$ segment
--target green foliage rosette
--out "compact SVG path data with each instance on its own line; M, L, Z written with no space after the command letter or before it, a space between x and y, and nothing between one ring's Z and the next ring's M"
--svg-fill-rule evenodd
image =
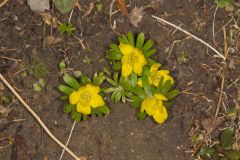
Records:
M153 41L149 40L145 41L145 37L143 32L137 35L136 41L131 31L126 35L121 35L118 39L120 44L111 44L110 48L107 52L107 58L111 61L113 70L117 71L113 74L113 78L107 78L107 81L112 85L104 91L107 93L111 93L111 100L115 102L123 101L122 102L130 101L134 107L138 109L137 117L142 120L149 116L153 118L156 122L161 124L167 119L168 115L167 108L169 108L172 99L179 94L179 90L172 90L174 84L174 80L169 74L169 70L158 69L162 66L150 57L158 51L153 47Z
M66 74L63 77L63 79L66 84L62 84L58 86L58 88L61 92L65 94L65 95L60 98L67 101L68 103L64 105L64 107L63 111L66 113L70 113L73 120L77 121L81 121L86 120L90 117L93 116L101 116L110 112L110 110L106 104L103 97L104 95L101 88L100 87L101 85L104 81L106 77L103 72L99 72L101 73L95 73L92 80L87 77L88 76L82 75L78 78L75 78Z

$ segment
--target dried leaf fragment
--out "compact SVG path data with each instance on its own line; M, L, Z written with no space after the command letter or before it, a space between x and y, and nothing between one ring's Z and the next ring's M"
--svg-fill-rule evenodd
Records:
M143 15L143 13L144 7L140 7L140 8L135 7L130 13L128 16L128 18L131 24L135 26L136 27L137 27L139 22L141 22Z
M51 45L53 45L62 41L62 39L57 37L51 36L47 36L46 38L45 36L44 43L45 44L50 46Z
M27 2L31 9L32 10L38 12L45 12L46 10L49 11L50 9L49 0L28 0Z
M128 15L128 11L125 0L117 0L116 2L118 7L123 14L123 15L127 16Z
M55 17L51 17L53 16L49 13L39 13L39 14L42 18L44 22L48 25L53 26L51 27L56 28L58 23L58 21Z

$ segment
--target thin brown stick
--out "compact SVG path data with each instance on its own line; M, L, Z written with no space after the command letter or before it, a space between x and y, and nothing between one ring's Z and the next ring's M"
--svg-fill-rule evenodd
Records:
M74 122L71 129L69 136L65 145L68 146L70 140L74 129L76 124L76 121L74 121ZM59 160L62 160L62 158L65 152L65 149L62 149L62 152L60 157Z
M0 8L8 2L8 0L4 0L2 3L1 1Z
M8 57L4 56L0 56L0 58L9 60L14 61L17 63L22 61L21 60Z
M181 31L195 39L208 47L216 53L217 55L214 56L217 57L224 59L222 60L225 60L225 57L218 51L213 47L207 43L203 40L199 38L187 31L175 25L174 24L167 21L161 18L157 17L153 15L152 14L152 18L156 19L158 21L162 22L171 26Z
M65 149L75 160L82 160L77 156L66 146L55 137L43 122L41 119L31 108L23 99L9 83L0 72L0 78L3 82L10 90L18 99L22 104L33 116L41 126L44 130L49 136L51 138L61 147Z
M120 35L122 35L114 29L112 23L112 17L113 13L112 12L113 6L116 0L112 0L111 5L110 3L109 16L109 23L111 30L119 36Z
M215 34L215 19L218 7L218 5L215 10L213 20L212 31L213 41L214 45L216 45Z

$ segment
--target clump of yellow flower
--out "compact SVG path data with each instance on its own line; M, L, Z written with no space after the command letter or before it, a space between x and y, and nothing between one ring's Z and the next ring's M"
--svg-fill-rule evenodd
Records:
M149 83L154 85L155 87L159 87L158 86L160 82L161 78L163 78L163 83L164 83L168 80L170 80L172 85L173 83L174 85L174 81L173 78L169 75L169 71L167 70L158 70L161 65L162 64L157 63L153 64L150 68L150 70ZM140 81L142 80L138 81L138 85L142 86L142 81Z
M141 112L143 112L145 111L147 115L152 116L155 121L161 124L162 123L167 119L168 115L167 111L164 105L163 106L163 101L166 100L167 100L167 98L161 94L157 93L155 93L153 97L149 97L143 100L143 102L141 104Z
M136 48L129 44L120 43L119 48L122 54L123 55L121 60L122 64L122 68L121 73L124 78L128 77L131 73L133 70L137 75L141 75L143 70L143 66L147 64L147 63L146 59L142 53L142 51Z
M87 115L91 113L91 107L94 108L100 107L104 105L105 103L102 97L98 94L100 91L100 90L99 86L91 85L92 84L88 84L85 86L80 87L77 91L72 92L69 96L69 100L70 104L75 105L76 105L76 108L77 112Z

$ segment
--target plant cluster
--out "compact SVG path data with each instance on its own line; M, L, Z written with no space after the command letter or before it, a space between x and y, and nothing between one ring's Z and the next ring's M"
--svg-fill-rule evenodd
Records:
M110 111L102 97L106 93L111 93L111 100L114 102L123 102L130 101L133 107L138 109L137 117L142 120L149 116L153 118L156 122L161 124L167 119L168 115L167 110L171 104L172 99L179 94L179 90L172 90L174 83L174 79L169 75L169 71L165 69L160 69L161 65L153 60L151 57L157 50L153 46L153 41L149 40L145 41L144 33L140 33L135 40L133 35L130 31L127 35L122 34L119 38L119 44L110 44L110 48L107 52L107 58L111 61L113 70L115 71L111 77L106 77L103 72L95 73L92 81L87 77L82 75L77 79L65 74L63 78L65 82L68 86L64 85L59 85L59 90L66 94L62 99L68 99L68 103L64 107L64 112L71 113L73 119L77 121L86 119L90 114L99 116L108 113ZM109 87L102 89L100 87L105 80L109 83Z

